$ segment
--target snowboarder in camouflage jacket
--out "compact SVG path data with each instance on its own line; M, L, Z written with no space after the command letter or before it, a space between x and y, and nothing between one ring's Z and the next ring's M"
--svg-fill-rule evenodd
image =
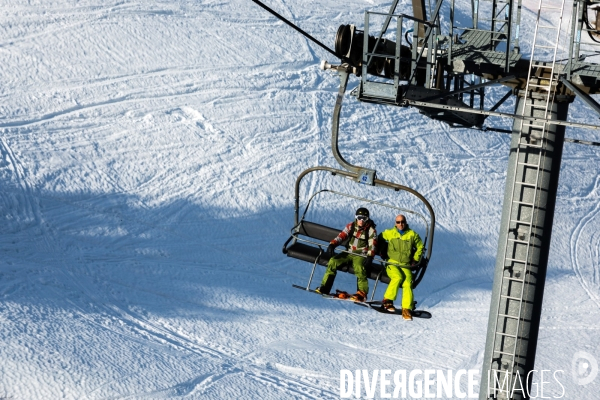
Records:
M375 256L377 245L377 235L375 223L370 219L370 215L368 209L361 207L356 212L355 220L347 225L330 243L327 251L330 259L320 287L316 290L321 293L327 294L331 291L337 271L338 267L350 261L357 279L357 293L350 298L359 301L364 301L369 290L368 286L367 273L372 264L373 257ZM347 248L347 252L343 252L338 254L334 254L334 248L346 241L348 241Z

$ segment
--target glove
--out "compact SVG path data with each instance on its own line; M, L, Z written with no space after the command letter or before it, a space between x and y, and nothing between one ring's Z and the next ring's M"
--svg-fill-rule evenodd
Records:
M380 256L383 260L387 261L390 258L387 256L388 248L388 243L382 238L380 233L380 235L378 238L378 245L377 250Z
M363 261L363 265L365 269L369 269L372 266L373 258L372 256L367 256L367 258Z
M334 250L336 246L335 244L330 244L327 249L326 253L329 257L333 257L335 255Z

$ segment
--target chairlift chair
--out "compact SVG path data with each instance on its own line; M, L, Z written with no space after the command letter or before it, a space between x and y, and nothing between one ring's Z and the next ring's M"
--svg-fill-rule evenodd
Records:
M413 272L413 288L417 287L424 275L431 257L435 223L435 215L433 209L427 200L414 189L401 185L378 179L375 170L349 163L340 153L338 144L339 134L339 123L344 96L347 87L349 74L354 70L353 66L346 63L339 65L334 65L324 62L320 67L337 71L340 81L340 85L336 102L333 112L331 144L332 153L336 161L347 170L342 170L321 166L310 168L302 172L296 181L295 190L295 224L291 231L291 235L283 246L283 252L288 256L312 263L313 267L306 288L295 285L294 286L309 291L317 264L326 266L330 258L325 252L330 242L338 235L341 230L310 221L305 220L307 210L316 195L326 191L321 191L314 194L309 199L303 214L299 216L300 190L300 185L303 178L314 171L327 171L335 176L347 178L364 185L377 186L410 193L419 199L427 209L429 214L428 218L417 212L391 205L386 205L364 198L332 191L327 191L335 194L363 201L364 203L379 204L386 207L419 216L425 222L426 234L423 240L425 248L425 254L418 263L410 268ZM373 261L371 269L367 271L367 278L376 281L371 296L372 301L378 282L390 283L390 279L387 275L385 266L390 263L378 257ZM352 266L348 265L337 269L346 272L354 273Z
M348 199L358 200L363 204L373 204L416 216L422 220L426 231L423 239L424 247L424 254L418 264L409 267L413 273L413 288L417 287L424 275L431 257L435 222L435 215L431 206L423 196L411 188L375 178L373 184L377 186L410 193L419 199L425 206L429 213L428 218L419 212L393 205L381 203L373 200L329 189L318 190L309 197L302 215L300 215L300 186L303 178L311 173L319 171L326 171L335 176L348 178L360 182L360 176L356 173L322 166L307 169L300 174L296 181L295 190L295 218L291 234L284 244L282 251L289 257L312 263L313 265L306 287L295 285L294 286L305 290L309 290L317 265L327 266L330 257L325 253L329 244L339 233L341 229L331 227L315 222L306 220L307 212L315 199L323 193L328 193ZM389 284L390 280L386 272L386 265L391 264L378 256L373 261L372 266L367 272L367 278L376 281L371 296L372 301L379 281ZM337 270L354 274L352 265L344 265Z

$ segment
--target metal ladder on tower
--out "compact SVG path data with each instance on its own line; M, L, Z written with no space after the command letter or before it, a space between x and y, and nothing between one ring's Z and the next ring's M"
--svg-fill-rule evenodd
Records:
M512 398L510 392L504 393L502 389L515 387L515 379L520 379L521 387L526 384L523 376L518 374L524 372L518 358L523 356L520 351L519 344L523 339L521 330L528 317L522 313L524 301L529 301L527 293L531 263L530 258L534 244L536 218L539 211L537 204L545 156L544 142L549 122L540 122L541 116L545 120L549 119L558 79L556 68L556 60L564 7L564 0L559 0L550 5L551 0L540 0L531 52L530 65L523 101L522 116L537 116L537 120L520 119L520 127L514 173L510 207L510 229L514 234L514 238L507 235L504 253L504 272L502 278L502 286L498 302L498 314L495 322L493 352L491 353L490 372L494 374L494 379L499 375L498 383L501 387L499 394L494 380L493 387L493 398ZM540 51L552 51L552 60L548 62L534 61ZM554 39L553 43L542 42L546 38ZM537 157L530 156L532 151L537 153ZM546 35L538 35L542 30Z
M565 0L559 0L555 1L547 0L540 0L538 10L530 60L530 65L525 92L528 99L533 92L542 93L545 97L545 101L541 104L526 103L523 111L530 107L534 107L544 111L544 119L548 119L549 106L552 104L556 87L558 83L558 73L556 73L556 60L563 16ZM543 62L535 61L535 57L538 56L537 51L541 49L552 51L552 60L549 62ZM548 44L540 44L539 30L551 33L555 31L554 41ZM522 126L529 126L541 130L542 137L546 131L547 123L530 124L521 120ZM539 75L538 83L532 83L532 73ZM544 14L545 21L540 22L542 10ZM537 141L543 138L537 137ZM547 4L552 2L552 6Z

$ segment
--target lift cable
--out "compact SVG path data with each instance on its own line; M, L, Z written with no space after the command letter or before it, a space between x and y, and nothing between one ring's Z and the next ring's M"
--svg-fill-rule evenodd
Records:
M340 56L336 54L334 50L331 49L321 42L285 18L267 6L259 0L251 0L255 3L279 19L303 35L327 51L335 56L335 57L340 58ZM342 60L345 62L347 60Z

